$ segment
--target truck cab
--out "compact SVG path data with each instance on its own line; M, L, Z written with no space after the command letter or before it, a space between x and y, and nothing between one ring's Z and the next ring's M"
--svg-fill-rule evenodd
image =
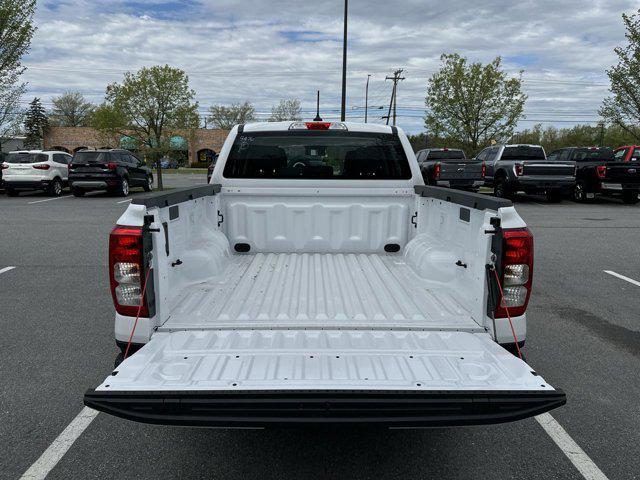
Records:
M135 197L114 228L109 239L110 285L115 308L115 340L122 351L115 369L100 385L84 394L85 405L130 420L156 424L219 427L265 427L277 425L374 425L390 427L414 427L500 423L535 415L565 404L565 394L548 383L518 355L526 337L526 311L533 285L533 236L508 200L425 185L407 136L398 128L372 124L315 122L275 122L236 126L228 135L208 185Z

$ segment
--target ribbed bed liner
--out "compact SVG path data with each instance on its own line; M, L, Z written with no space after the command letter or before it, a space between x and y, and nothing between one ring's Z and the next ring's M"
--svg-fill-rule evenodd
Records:
M399 254L321 254L260 253L248 255L233 255L230 264L221 274L205 282L188 287L161 330L187 328L262 328L266 327L341 328L393 328L458 329L462 331L483 331L447 290L440 286L434 289L433 284L419 277Z

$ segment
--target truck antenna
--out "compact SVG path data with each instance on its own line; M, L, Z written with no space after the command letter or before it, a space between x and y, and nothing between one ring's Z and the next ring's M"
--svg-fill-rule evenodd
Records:
M317 94L317 114L315 118L313 120L318 122L323 120L322 119L320 116L320 92L318 89Z

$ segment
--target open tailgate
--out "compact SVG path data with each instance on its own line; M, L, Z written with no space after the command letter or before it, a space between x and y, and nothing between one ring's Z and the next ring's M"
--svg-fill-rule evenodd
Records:
M414 427L500 423L524 418L548 411L565 403L565 394L551 386L525 363L494 343L488 334L459 332L365 330L211 330L159 332L138 352L126 360L96 389L87 391L84 398L85 405L126 419L148 423L189 426L241 427L301 424L352 424Z

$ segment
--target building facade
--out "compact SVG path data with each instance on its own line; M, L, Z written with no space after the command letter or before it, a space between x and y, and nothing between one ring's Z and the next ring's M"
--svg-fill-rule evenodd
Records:
M44 148L48 150L60 150L73 153L83 149L106 148L124 148L136 151L131 138L125 136L120 138L107 138L95 129L88 127L63 127L55 126L49 128L44 138ZM170 141L172 153L170 155L182 160L189 164L193 164L197 162L207 163L211 161L213 155L219 153L228 134L227 130L199 129L194 130L174 132Z

